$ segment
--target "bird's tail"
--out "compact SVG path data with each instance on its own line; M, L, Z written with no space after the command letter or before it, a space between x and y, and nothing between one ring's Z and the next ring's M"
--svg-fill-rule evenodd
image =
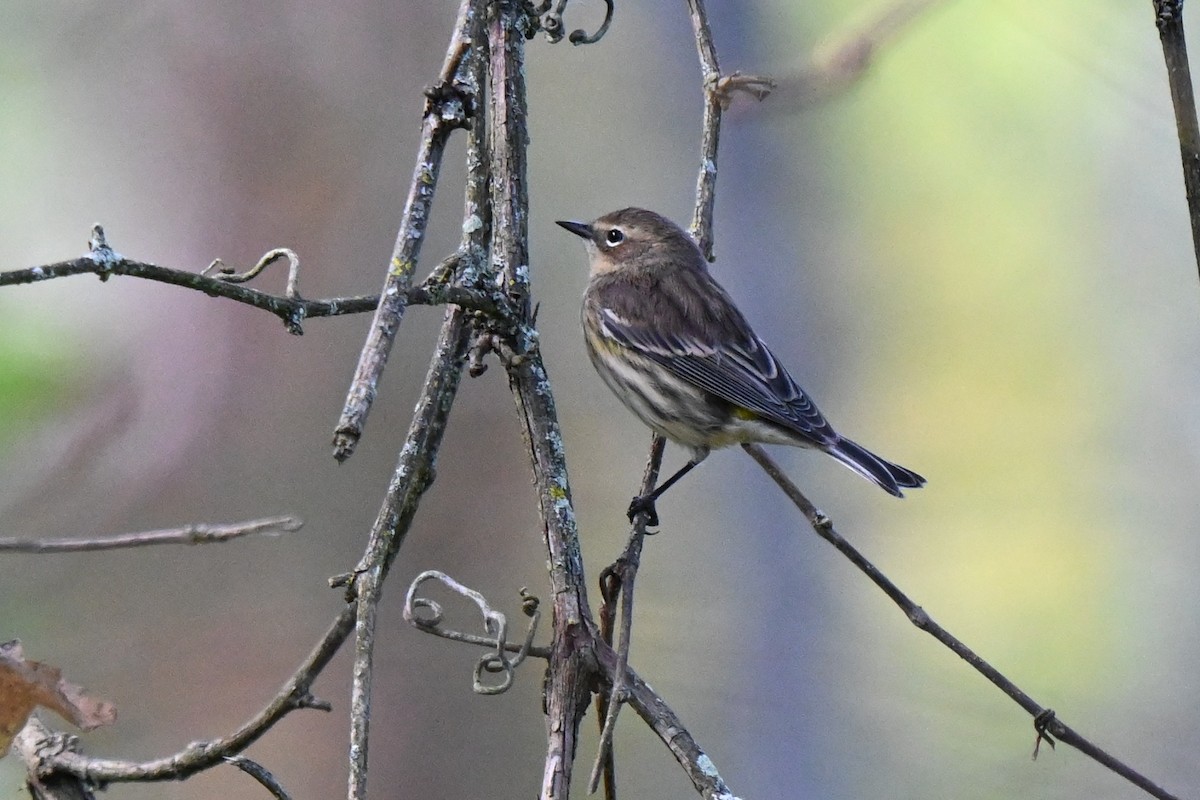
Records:
M857 473L870 480L897 498L903 496L901 488L921 488L926 482L922 476L904 467L887 461L847 438L839 438L837 443L827 448L826 452Z

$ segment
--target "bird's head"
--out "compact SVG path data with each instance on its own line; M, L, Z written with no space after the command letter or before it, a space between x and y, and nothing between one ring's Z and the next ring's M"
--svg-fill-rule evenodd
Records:
M641 208L631 207L609 213L589 223L574 221L557 221L558 225L584 239L589 254L591 274L595 275L622 269L654 270L665 265L705 267L705 262L693 240L682 229L661 215Z

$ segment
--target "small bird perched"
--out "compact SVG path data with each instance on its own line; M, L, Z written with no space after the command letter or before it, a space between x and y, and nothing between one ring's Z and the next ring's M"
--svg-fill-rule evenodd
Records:
M919 474L885 460L835 432L820 411L751 328L726 291L710 276L704 256L688 234L666 218L645 209L628 208L607 214L591 223L558 220L557 224L584 239L590 261L590 278L583 298L582 321L589 357L604 382L641 421L665 438L691 449L692 456L685 466L646 495L633 498L628 513L630 520L644 512L650 525L658 525L655 500L715 449L735 444L758 442L820 449L896 497L903 497L901 488L920 488L926 481Z

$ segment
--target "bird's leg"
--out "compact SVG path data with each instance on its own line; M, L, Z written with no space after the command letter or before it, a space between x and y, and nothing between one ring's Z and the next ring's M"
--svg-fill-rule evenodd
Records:
M655 502L660 496L680 479L700 463L700 459L691 459L684 466L669 478L661 483L652 491L645 495L635 496L630 503L627 513L628 520L632 523L636 516L643 513L647 514L647 526L659 526L659 519L655 507Z

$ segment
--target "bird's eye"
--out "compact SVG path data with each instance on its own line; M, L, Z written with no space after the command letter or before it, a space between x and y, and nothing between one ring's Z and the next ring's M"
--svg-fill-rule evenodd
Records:
M613 228L608 230L605 236L606 243L610 246L614 246L624 241L625 237L624 233L619 229Z

